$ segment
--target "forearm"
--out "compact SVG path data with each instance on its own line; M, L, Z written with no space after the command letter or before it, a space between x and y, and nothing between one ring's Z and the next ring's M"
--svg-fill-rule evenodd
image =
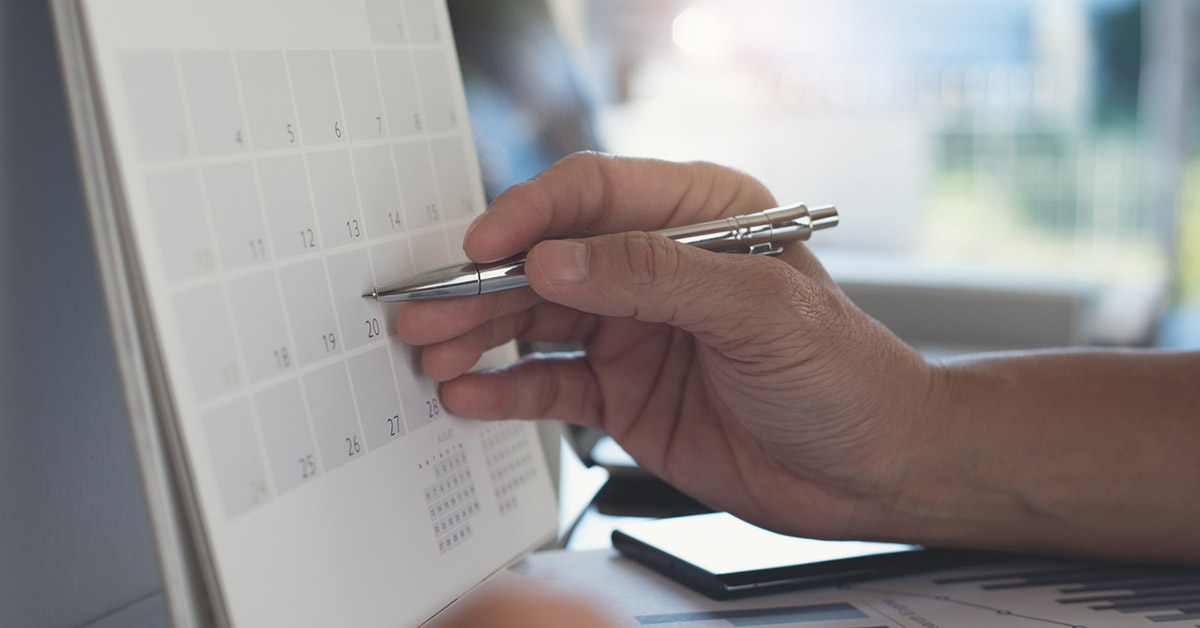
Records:
M1077 351L986 356L943 363L928 414L921 419L919 445L910 452L894 515L901 529L927 543L1135 558L1200 561L1200 353Z

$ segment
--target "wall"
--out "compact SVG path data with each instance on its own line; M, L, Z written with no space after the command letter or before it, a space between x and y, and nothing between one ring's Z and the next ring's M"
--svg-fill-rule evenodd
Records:
M75 627L158 591L161 585L118 378L76 167L47 3L5 0L0 5L0 626Z

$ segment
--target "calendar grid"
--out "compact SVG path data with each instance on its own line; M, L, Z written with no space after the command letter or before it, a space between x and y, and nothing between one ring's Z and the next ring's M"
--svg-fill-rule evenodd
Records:
M533 461L533 453L520 422L510 421L491 423L480 428L479 434L498 510L501 515L509 515L520 507L519 494L525 486L536 477L536 468Z
M377 286L381 284L379 278L375 272L375 265L373 256L370 247L366 247L366 252L368 259L368 266L371 270L372 278L372 283ZM388 359L388 366L391 372L392 376L391 380L394 385L394 389L398 399L402 396L398 385L395 385L398 373L392 360ZM408 426L407 413L402 403L399 405L399 419L402 423L404 427L404 433L406 434L410 431ZM385 342L399 342L396 340L389 340L385 331L383 338ZM387 321L385 316L381 312L381 317L385 319L384 325L394 324L390 321ZM412 253L411 248L408 250L410 261L415 262L412 258ZM351 156L352 162L353 165L353 156ZM391 157L389 150L389 160Z
M122 372L171 404L134 422L154 448L163 424L177 435L182 479L147 457L142 472L159 474L166 538L198 533L206 551L198 555L164 545L164 560L200 561L216 620L229 625L419 625L505 563L554 535L554 490L538 456L536 486L519 487L521 503L499 513L477 424L442 408L437 385L420 367L421 349L400 341L394 322L399 305L361 297L378 284L463 259L458 244L485 202L445 0L314 0L300 5L282 0L78 0L83 37L73 42L90 62L76 98L96 113L98 151L90 151L115 187L99 196L95 214L128 227L117 234L97 231L98 240L135 265L103 276L109 295L133 299L132 318L115 326L151 324L151 355L122 352ZM511 344L485 356L485 365L516 356ZM185 480L185 511L177 520L173 490ZM521 439L536 451L540 443L526 422ZM178 581L180 600L195 591ZM121 284L133 278L136 295Z
M239 67L232 53L228 52L224 55L230 63L240 120L244 127L248 118ZM266 445L267 440L263 424L264 420L256 403L250 403L251 413L256 434L258 438L259 450L266 467L272 471L270 461L271 457ZM251 159L249 163L254 183L254 193L259 216L265 226L268 219L264 211L265 204L260 183L257 162ZM269 271L275 285L276 296L282 304L284 300L277 266L272 265ZM313 445L311 455L315 457L315 472L311 475L305 475L303 479L314 479L323 467L319 450ZM288 347L296 347L295 339L292 331L290 317L284 316L283 321ZM267 477L272 495L280 495L282 492L274 472L267 472ZM307 401L305 401L303 418L309 433L310 443L316 441L311 433L311 418L309 414ZM244 137L251 153L255 150L255 139L247 128ZM274 243L269 250L268 260L275 257ZM300 386L300 393L303 399L304 389ZM247 269L247 277L253 271ZM299 356L292 356L293 361ZM249 395L247 399L255 398ZM227 274L226 281L230 279Z
M384 80L380 73L378 56L372 52L372 67L376 84L381 88L379 92L380 100L385 116L387 107L384 99L382 87ZM389 143L387 152L390 160L395 181L395 190L403 206L402 190L400 189L398 171L399 167L391 148L392 144ZM404 234L409 232L410 228L408 217L402 210L401 214L402 220L401 230ZM389 119L387 133L390 139L396 138L391 125L397 122ZM405 11L402 3L397 6L404 24L408 23L404 17ZM411 248L409 252L410 261L416 262L412 258ZM364 143L365 146L370 146L374 143ZM406 36L402 33L402 38L407 40ZM417 141L410 138L406 141Z
M423 112L428 112L429 110L420 86L419 79L419 70L416 65L415 57L409 54L409 63L414 75L418 77L416 93L417 100L419 104L419 109ZM445 197L441 192L439 183L436 175L432 180L432 184L434 188L434 194L438 201L443 212L446 208ZM431 145L427 136L424 142L427 158L432 162L434 158ZM449 243L446 239L446 232L442 231L442 237L448 247ZM429 124L426 119L425 124Z
M320 448L315 446L317 439L313 424L307 392L303 386L297 386L302 403L305 432L311 454L300 452L298 460L303 467L307 456L312 456L312 473L302 473L302 481L315 479L324 471L325 465ZM248 127L249 115L247 110L241 70L233 54L229 53L242 123L246 128L245 136L252 152L256 151L258 141ZM250 165L254 179L255 194L261 219L266 224L269 219L265 212L266 201L262 188L258 160L251 160ZM263 420L258 411L257 404L251 404L254 410L254 419L262 446L261 451L265 461L270 457L266 450L262 424ZM293 347L294 360L299 360L299 355L294 350L298 346L290 317L284 316L284 323L289 347ZM282 281L277 264L272 264L271 274L275 282L276 294L282 304L286 302L282 286ZM271 472L272 489L276 495L280 494L275 474ZM270 259L274 261L276 253L272 242ZM250 390L247 398L254 398L258 391ZM280 381L286 381L288 377L280 377ZM260 388L266 390L265 382ZM254 271L248 269L247 274Z
M266 486L260 491L252 488L251 502L254 506L277 494L273 474L268 472L266 462L267 458L265 442L257 412L252 403L248 404L255 441L255 445L259 453L260 466L263 473L262 481ZM173 52L171 56L177 77L176 88L180 98L181 111L187 130L189 147L194 151L199 150L199 139L196 135L196 125L188 98L182 63L178 52ZM199 167L194 166L188 169L199 182L200 205L206 209L205 214L208 231L208 240L213 243L217 242L217 233L207 186L203 172ZM249 374L239 331L234 325L229 331L233 338L233 343L236 350L238 380L244 380ZM234 316L227 282L219 282L225 314L232 321ZM224 274L226 261L218 254L213 254L214 274L219 276ZM252 487L257 480L251 480Z
M315 206L313 202L314 196L311 179L308 175L310 166L304 134L305 130L299 123L300 118L294 95L289 99L291 119L296 123L298 138L296 142L297 146L292 151L300 156L305 175L305 185L310 203L311 214L314 219L313 228L320 232L320 221L315 219ZM312 413L307 386L300 385L300 392L305 401L306 419L307 425L315 445L314 449L319 461L321 473L326 473L331 468L332 460L326 461L316 426L318 419ZM323 260L326 258L324 234L321 238L322 246L311 252L313 258L322 260L321 265L326 278L326 285L332 286ZM285 51L282 56L289 94L296 94L288 57ZM338 360L343 359L344 350L323 361L318 361L316 367L308 369L310 374ZM342 329L336 308L333 308L334 329ZM357 416L357 409L355 409L360 435L362 431L361 424ZM331 287L328 298L334 299ZM304 373L297 379L304 382Z
M330 62L334 70L334 92L337 97L342 119L347 120L347 144L353 139L348 134L359 132L352 128L347 116L345 103L342 95L343 93L337 70L337 62L332 52L329 52ZM351 175L354 183L353 188L356 202L359 209L359 214L363 219L363 228L369 237L371 235L363 214L364 206L362 198L361 187L355 162L354 151L347 149L347 153L350 164ZM384 104L378 86L378 80L373 53L370 58L372 70L372 75L376 80L376 104L380 113L380 128L382 132ZM371 277L371 285L376 286L381 285L376 274L370 247L365 245L367 238L362 238L368 262L368 271ZM363 445L368 451L370 447L366 437L366 432L361 411L356 405L360 433L365 437ZM388 365L392 375L393 390L398 400L400 397L399 387L395 385L396 377L395 367L389 358ZM408 432L403 404L399 404L399 419L405 427L404 433ZM351 390L355 391L354 378L350 380ZM401 197L401 211L403 207L403 201ZM387 339L386 331L382 337ZM399 199L399 190L397 186L398 197Z
M262 469L266 495L255 494L252 505L298 486L280 483L262 416L256 398L295 381L306 450L297 454L307 482L431 422L440 412L434 399L425 401L430 419L412 417L422 386L406 391L400 381L417 374L398 363L409 355L399 340L384 332L383 309L375 304L347 304L345 273L360 267L372 286L379 284L380 253L414 267L428 263L425 254L448 255L453 249L448 233L459 233L469 219L452 213L443 176L429 170L438 160L433 141L463 142L465 132L454 109L440 114L442 128L433 128L427 115L436 104L424 93L423 76L439 73L444 46L410 44L385 49L405 51L392 60L408 78L415 130L398 128L385 99L379 47L362 51L297 53L285 51L200 51L185 65L178 50L169 52L184 133L179 155L170 151L142 160L142 176L191 177L202 217L190 218L204 233L171 232L160 245L169 250L172 238L184 238L204 261L182 264L165 286L172 301L190 303L206 291L221 295L211 322L227 339L209 348L203 340L192 340L190 371L226 361L233 368L193 391L197 414L247 413L250 426L229 428L252 432L257 460L245 469ZM329 322L324 356L301 350L301 329L284 274L302 273L319 273L318 297ZM387 435L383 437L359 399L369 396L349 365L357 363L385 368L389 411ZM246 291L269 283L268 293L251 295L282 306L272 332L276 371L268 372L263 352L267 339L247 336L260 322L247 322ZM204 113L209 128L222 120L235 125L229 137L201 136L195 84L218 85L229 92L224 120L215 112ZM367 221L362 158L378 159L371 167L384 168L385 198L393 199L389 233L376 216ZM300 203L274 208L265 188L268 161L275 172L296 172ZM335 395L342 420L318 415L314 403L330 403L327 390L313 397L316 383L345 388ZM248 81L277 79L287 94L262 96L252 112ZM211 190L220 190L222 199L239 198L249 214L229 214L235 208L221 207L221 215L247 221L243 224L217 223L218 206ZM228 257L238 244L230 237L262 229L247 242L253 257L236 261ZM314 110L334 117L331 136L322 141L313 131ZM297 98L314 85L326 85L324 98L301 113ZM261 118L272 105L283 117L275 121L284 132L269 141ZM187 66L219 68L229 76L189 77ZM354 334L353 311L368 312L365 338ZM281 242L291 220L297 227L304 246ZM210 434L210 454L219 457L227 434ZM306 85L296 83L296 54L305 54ZM366 101L355 101L356 118L351 121L347 99L354 88L357 98L370 91ZM244 173L246 185L223 180L232 173ZM342 73L357 70L358 84L347 84ZM328 164L346 168L344 174L320 172ZM377 113L378 136L363 112ZM345 440L348 449L337 453L334 432ZM246 75L247 62L269 77ZM348 233L331 232L341 219L344 215ZM416 175L425 191L404 187ZM304 342L311 343L313 328L306 322ZM416 52L430 53L419 68ZM221 491L245 491L245 487L222 486ZM401 157L413 157L425 163L402 163ZM317 175L327 178L318 190ZM230 286L242 286L235 296Z
M410 232L401 232L388 234L368 242L340 245L327 250L319 250L292 256L283 264L269 261L262 264L266 265L274 263L277 271L280 266L290 266L307 261L322 260L331 252L344 253L367 249L381 245L397 243L426 236L441 231L451 231L455 227L460 227L469 223L471 219L460 219L452 222L419 228ZM168 288L173 293L186 292L213 283L241 278L262 272L263 268L259 266L228 270L220 276L213 274L179 281Z
M297 146L280 148L252 149L247 153L218 154L168 158L141 164L141 170L146 173L174 170L190 166L200 167L246 160L248 154L252 154L255 160L267 159L275 157L300 156L318 150L335 150L331 148L316 148L300 145L298 140ZM402 135L353 141L356 147L391 146L424 142L435 140L449 140L462 138L462 131L431 131L425 130L423 135ZM254 142L248 131L246 137L251 137L249 143Z
M425 505L428 510L430 527L439 552L443 555L457 548L474 534L471 522L481 511L474 479L462 443L458 443L428 458L422 466L433 472L433 482L425 487Z
M254 409L250 407L254 444L258 451L262 478L249 479L252 507L276 495L274 478L266 470L265 442ZM170 54L176 77L175 88L180 97L180 111L185 124L186 142L189 150L198 150L199 144L190 104L187 99L187 90L184 80L184 72L178 51ZM209 243L216 243L217 237L208 194L203 172L195 166L185 169L198 184L200 207L207 208L204 212L206 233ZM230 333L233 337L236 356L236 374L239 380L247 376L245 355L241 350L238 329L230 328ZM233 320L234 314L230 302L228 284L223 282L217 287L221 294L222 308L227 317ZM212 255L212 274L221 275L224 270L224 259L219 255ZM226 508L236 508L232 497L226 495Z
M351 404L354 413L357 435L361 437L361 443L352 439L348 449L350 458L360 457L370 452L370 445L367 441L360 409L356 404ZM341 101L340 92L338 87L336 66L331 51L325 51L325 55L328 59L332 70L333 86L333 94L337 102L337 115L340 120L346 121L345 109ZM355 195L356 216L361 216L362 212L361 202L358 197L358 186L352 159L349 149L345 149L347 156L350 161L350 174ZM331 239L331 234L326 234L319 218L314 224L314 227L320 235L323 251ZM323 264L329 288L329 298L336 302L334 279L330 274L328 264ZM333 313L336 328L345 329L342 323L341 314L335 306ZM312 164L309 157L310 153L305 153L304 158L307 173L311 173ZM348 377L348 383L352 398L356 398L353 377ZM310 195L314 200L314 210L316 201L312 188L311 174L306 178L310 188ZM304 129L297 109L297 121L301 129L301 141L304 142ZM310 416L310 421L314 423L319 419ZM341 138L347 145L349 138ZM285 54L285 64L288 63L287 54ZM365 237L361 243L365 244ZM362 447L359 453L358 447Z

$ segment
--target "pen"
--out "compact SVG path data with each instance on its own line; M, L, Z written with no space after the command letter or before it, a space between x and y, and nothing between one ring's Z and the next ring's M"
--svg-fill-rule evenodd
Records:
M737 216L657 231L661 235L683 243L717 252L774 255L782 252L782 242L808 239L813 231L838 225L838 210L831 205L811 209L800 203ZM525 252L512 257L489 263L463 261L416 274L376 288L363 296L381 301L394 301L474 295L528 286L524 270Z

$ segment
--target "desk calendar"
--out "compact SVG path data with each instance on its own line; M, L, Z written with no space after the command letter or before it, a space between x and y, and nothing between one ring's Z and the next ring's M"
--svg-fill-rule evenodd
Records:
M460 258L462 233L484 203L448 16L441 0L56 0L55 13L100 263L173 620L176 625L398 626L419 624L496 570L553 535L554 496L537 435L527 422L482 424L452 416L440 405L435 384L419 371L419 351L393 337L394 308L360 297L376 284ZM498 362L514 357L511 347L490 357Z

